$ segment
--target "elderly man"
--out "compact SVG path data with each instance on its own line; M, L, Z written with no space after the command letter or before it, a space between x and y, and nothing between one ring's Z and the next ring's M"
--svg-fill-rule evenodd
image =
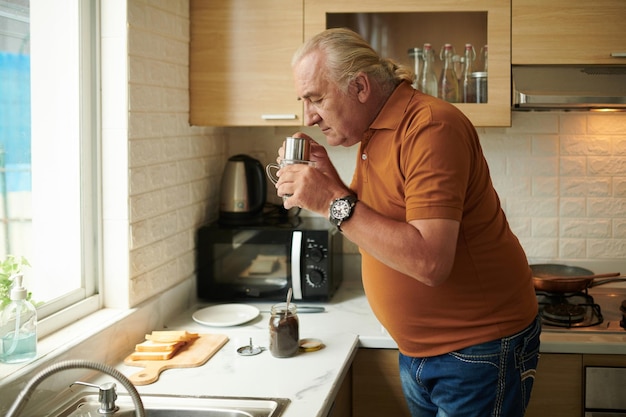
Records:
M346 29L328 29L309 40L295 53L292 63L296 92L304 104L305 124L318 126L331 146L359 146L356 168L350 188L342 183L323 146L313 142L310 154L316 165L289 165L278 171L277 194L285 197L285 208L298 206L329 218L361 251L364 289L373 312L398 344L400 372L404 393L413 416L523 416L529 399L538 358L540 326L532 276L524 251L510 228L492 183L476 130L455 106L411 88L414 75L410 69L380 57L358 34Z

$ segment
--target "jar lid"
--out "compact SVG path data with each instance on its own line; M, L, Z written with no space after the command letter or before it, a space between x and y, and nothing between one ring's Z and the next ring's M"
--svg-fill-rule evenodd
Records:
M470 75L474 78L486 78L488 73L486 72L474 72Z
M310 352L319 350L323 348L324 346L321 340L320 339L312 338L304 338L299 341L299 347L300 351L306 352Z

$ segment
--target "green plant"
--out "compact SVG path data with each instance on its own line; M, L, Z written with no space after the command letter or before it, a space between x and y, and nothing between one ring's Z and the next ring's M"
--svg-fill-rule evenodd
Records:
M0 264L0 310L10 303L10 293L13 282L12 277L21 272L23 267L30 267L29 262L23 256L17 257L9 254ZM32 293L28 291L27 300L31 300Z

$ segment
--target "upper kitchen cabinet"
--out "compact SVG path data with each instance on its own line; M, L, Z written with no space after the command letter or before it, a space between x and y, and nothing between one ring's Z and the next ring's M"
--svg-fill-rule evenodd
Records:
M478 55L484 45L488 44L488 102L479 104L456 104L476 126L511 126L510 28L510 0L386 0L304 0L304 35L306 39L329 27L348 27L360 33L381 55L412 66L412 62L407 52L411 48L420 47L429 42L437 52L437 58L444 43L452 43L458 55L462 56L465 44L472 43Z
M260 1L238 0L190 0L191 27L190 32L190 123L194 125L217 126L260 126L301 125L303 109L295 94L290 64L292 54L303 41L303 1L285 0L266 0Z
M592 2L564 0L512 0L512 63L520 65L525 64L626 64L626 3L622 0L596 0Z

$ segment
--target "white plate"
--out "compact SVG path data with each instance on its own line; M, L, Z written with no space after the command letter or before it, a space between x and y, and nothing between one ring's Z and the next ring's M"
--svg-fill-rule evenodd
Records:
M195 312L192 316L193 320L200 324L215 327L224 327L240 325L249 321L257 317L260 312L256 307L244 304L222 304L204 308Z

